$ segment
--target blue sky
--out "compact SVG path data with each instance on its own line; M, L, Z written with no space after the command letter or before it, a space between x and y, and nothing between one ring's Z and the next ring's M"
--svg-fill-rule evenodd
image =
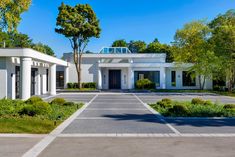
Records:
M99 39L92 39L87 48L88 49L94 52L98 52L103 46L110 46L113 41L117 39L136 40L143 40L149 43L155 38L158 38L161 43L170 43L173 39L176 30L182 27L184 24L193 20L205 19L210 20L217 16L219 13L223 13L230 9L235 9L235 0L64 0L63 2L67 4L74 5L78 3L86 3L90 4L96 13L102 29L101 36ZM58 8L63 0L33 0L32 5L28 11L22 15L22 21L19 27L19 31L28 35L32 38L34 42L41 42L52 47L58 57L61 57L64 52L70 52L71 48L68 40L62 35L55 33L54 29L58 12Z

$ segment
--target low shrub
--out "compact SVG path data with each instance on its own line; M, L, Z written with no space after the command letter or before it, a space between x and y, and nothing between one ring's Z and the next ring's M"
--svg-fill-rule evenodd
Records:
M234 109L235 111L235 104L226 104L222 107L225 109Z
M51 104L55 104L62 105L66 102L64 98L56 98L52 100L51 103Z
M48 103L41 101L37 101L39 102L34 102L36 103L26 105L23 107L22 108L19 112L20 115L26 115L30 116L41 115L49 114L51 111L51 107Z
M174 105L171 109L170 107L169 112L177 115L186 116L187 115L189 111L187 107L186 106L177 104L178 105Z
M74 83L69 82L68 84L67 82L67 88L74 88Z
M152 82L148 79L143 79L136 81L136 84L135 85L137 89L155 89L156 87L155 83Z
M19 110L20 110L23 105L25 104L24 101L20 100L3 99L2 99L0 101L0 116L9 115L7 116L12 115L17 115Z
M25 103L29 104L33 104L37 102L42 102L43 101L41 97L36 96L32 96L32 97L25 101Z
M158 103L157 101L157 105L163 108L167 108L171 107L171 104L166 102L167 101L159 101Z
M72 84L74 85L73 88L79 88L79 84L77 83Z
M96 88L96 83L94 82L90 82L86 83L82 83L82 88Z
M166 102L168 104L172 104L172 100L168 98L164 98L163 100L162 98L162 102Z
M191 102L193 104L204 104L205 102L203 99L199 98L193 98Z
M207 101L204 101L203 105L213 105L213 103L209 100L205 100Z
M76 104L73 102L66 102L62 105L67 106L72 106Z

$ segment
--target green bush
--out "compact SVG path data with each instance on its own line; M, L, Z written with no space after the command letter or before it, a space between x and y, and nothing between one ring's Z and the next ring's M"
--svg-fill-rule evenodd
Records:
M148 79L143 79L136 81L136 85L135 83L137 89L155 89L156 88L155 83L152 82Z
M213 105L213 104L210 100L206 100L205 102L204 100L204 105Z
M96 88L96 83L94 82L90 82L86 83L82 83L82 88Z
M166 102L167 101L159 101L158 103L157 101L157 105L163 108L167 108L171 107L171 104Z
M172 114L172 113L176 115L186 116L187 115L189 111L187 107L186 106L177 104L178 105L175 105L171 108L169 110L170 113Z
M79 88L79 84L77 83L72 84L74 85L73 88Z
M34 103L43 101L41 97L36 96L32 96L32 97L25 101L25 103L30 104L34 104Z
M225 109L234 109L235 111L235 104L226 104L222 107Z
M166 102L168 104L172 104L172 100L168 98L164 98L163 100L162 98L162 102Z
M66 102L64 98L56 98L52 100L51 103L51 104L55 104L62 105Z
M204 104L205 102L203 99L199 98L193 98L191 102L193 104Z
M73 83L69 82L71 83L67 83L67 88L74 88L74 83Z
M41 115L45 115L50 113L51 111L51 107L48 103L41 101L39 101L32 104L29 104L23 107L19 112L20 115L26 115L30 116Z
M8 115L17 115L19 110L20 110L25 103L23 102L25 101L19 100L3 99L1 99L0 102L0 116L6 115L10 116Z
M62 105L67 106L74 106L76 104L73 102L66 102Z

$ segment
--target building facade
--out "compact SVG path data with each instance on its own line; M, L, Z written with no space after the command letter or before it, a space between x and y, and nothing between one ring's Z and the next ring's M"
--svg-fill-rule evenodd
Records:
M68 80L68 63L55 57L50 56L30 49L0 49L0 98L22 99L25 100L34 95L40 95L44 94L55 95L56 93L56 71L57 67L63 68L64 73L63 75L65 83L66 84Z
M189 73L189 69L192 64L184 64L178 65L175 63L166 63L166 54L162 53L142 54L131 53L127 48L121 47L115 48L103 48L100 53L92 54L83 54L82 65L82 75L81 82L96 82L98 89L135 89L135 83L137 80L146 78L150 80L155 83L157 89L199 89L199 79L197 76L192 78L193 72ZM73 53L65 53L63 58L71 64L68 70L69 76L69 82L77 82L77 77L75 65L73 63ZM212 89L212 80L206 80L205 85L205 89ZM63 70L59 72L63 75Z

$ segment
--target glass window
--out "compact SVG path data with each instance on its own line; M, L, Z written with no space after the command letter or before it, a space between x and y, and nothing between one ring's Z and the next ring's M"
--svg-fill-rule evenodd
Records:
M176 71L171 71L171 86L175 87L176 85Z
M158 71L135 71L134 74L134 81L136 82L137 80L144 79L148 79L156 84L156 87L159 87L160 85L160 72Z
M196 83L195 72L182 71L184 72L182 72L183 78L183 86L196 86Z

